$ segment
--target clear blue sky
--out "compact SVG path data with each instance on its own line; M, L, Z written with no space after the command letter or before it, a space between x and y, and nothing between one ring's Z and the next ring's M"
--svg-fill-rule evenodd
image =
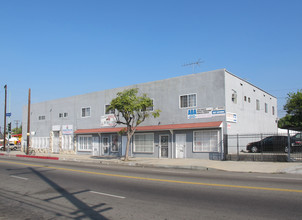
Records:
M200 66L195 68L195 72L201 72L224 68L277 97L279 102L278 111L279 116L284 115L283 106L288 92L295 92L301 88L302 34L302 0L296 0L176 0L136 0L107 1L98 0L0 0L0 104L4 105L4 85L8 84L10 103L11 119L15 128L14 120L21 120L23 106L27 104L28 91L31 87L33 103L129 85L174 77L193 73L192 67L185 67L181 65L199 60L205 61ZM0 110L0 124L3 130L3 106Z

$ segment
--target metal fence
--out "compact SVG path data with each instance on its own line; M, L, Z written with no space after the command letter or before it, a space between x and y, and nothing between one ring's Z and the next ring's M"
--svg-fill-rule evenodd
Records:
M284 162L293 161L302 161L302 144L300 141L297 145L293 140L294 133L277 133L273 134L248 134L226 135L224 137L224 160L231 160L258 161L280 161Z

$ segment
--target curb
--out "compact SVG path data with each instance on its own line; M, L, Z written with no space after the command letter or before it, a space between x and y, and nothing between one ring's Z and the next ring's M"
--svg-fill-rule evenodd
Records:
M59 157L54 157L44 156L40 156L24 155L17 154L15 155L11 155L3 153L0 153L0 156L11 156L20 157L29 158L42 159L57 160L59 160Z
M54 157L42 156L38 156L24 155L16 155L16 157L23 157L28 158L43 159L56 160L60 160L59 159L58 157Z

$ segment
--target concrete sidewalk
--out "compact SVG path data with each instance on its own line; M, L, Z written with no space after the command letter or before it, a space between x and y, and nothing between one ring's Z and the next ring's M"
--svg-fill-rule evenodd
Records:
M166 168L193 169L205 170L214 169L226 171L241 172L271 173L281 173L302 174L302 162L265 162L243 161L221 161L202 159L170 159L148 158L131 158L127 162L115 157L99 157L88 155L63 154L45 153L36 153L35 156L26 156L24 152L18 151L11 151L9 152L0 152L0 156L7 156L11 157L22 156L30 157L40 159L54 159L64 161L68 161L88 163L99 163L108 165L113 164L129 166L157 167Z

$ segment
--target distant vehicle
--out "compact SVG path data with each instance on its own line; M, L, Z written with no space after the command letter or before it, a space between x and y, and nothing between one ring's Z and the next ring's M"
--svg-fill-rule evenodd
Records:
M295 135L291 137L292 141L292 146L301 146L302 148L302 133L299 133L295 134Z
M259 141L250 143L246 146L246 151L254 153L267 151L265 152L287 152L288 150L288 137L286 136L269 136Z
M12 150L16 150L19 148L15 145L10 143L9 145L9 149ZM1 151L5 150L4 149L3 145L1 145L0 148Z

